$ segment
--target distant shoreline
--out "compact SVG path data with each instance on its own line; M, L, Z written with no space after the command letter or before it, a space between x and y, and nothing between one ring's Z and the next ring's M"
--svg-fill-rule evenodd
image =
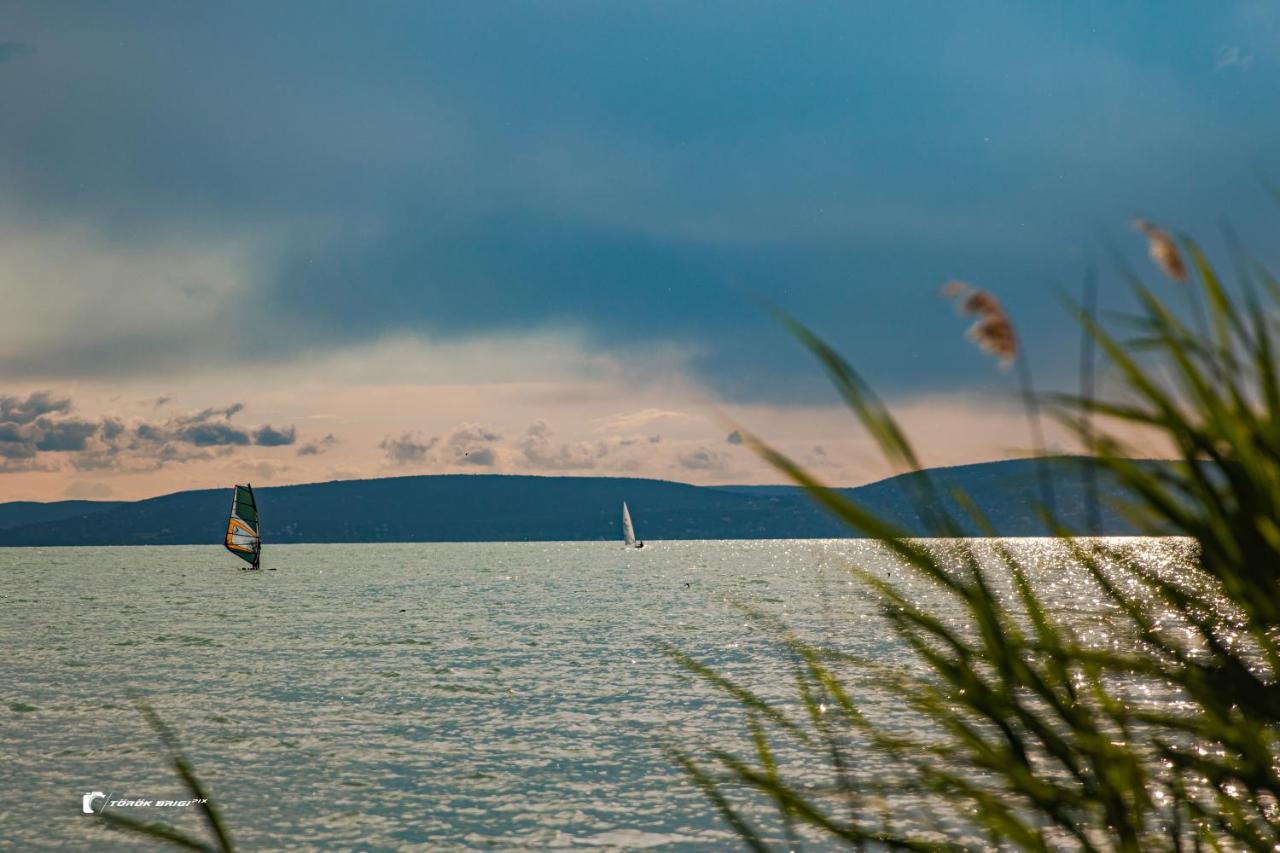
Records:
M795 486L698 486L662 480L616 477L489 475L429 475L259 488L263 540L267 548L280 544L538 542L604 542L621 539L620 506L629 502L639 537L651 541L700 541L858 539ZM0 547L197 545L222 542L229 489L203 489L131 502L0 503ZM964 490L987 515L998 538L1024 538L1050 535L1037 510L1036 460L1018 459L924 471L941 486L939 494L950 495L952 485ZM859 487L838 489L846 498L873 511L910 537L932 538L899 476ZM1067 456L1051 460L1059 496L1060 519L1069 530L1086 531L1082 462ZM1137 531L1109 506L1124 495L1114 482L1101 481L1102 513L1098 536L1128 536ZM985 531L966 521L968 513L949 496L937 507L956 520L962 534L985 539Z
M500 545L615 544L614 540L550 540L474 540L429 540L334 541L291 541L270 545L271 549L318 545ZM162 544L150 543L18 545L0 545L1 550L120 548L193 548L206 547L221 551L222 543L214 542L169 543ZM666 543L687 543L698 542L717 543L740 542L856 542L878 541L871 537L810 537L806 538L761 536L750 538L688 539L646 540L646 547L660 547ZM943 541L970 542L1042 539L1048 541L1058 541L1058 537L1046 534L1036 535L969 536L963 537L915 536L906 537L905 541L939 542ZM1112 539L1149 539L1154 537L1138 534L1105 534L1089 538ZM619 547L621 553L628 552Z

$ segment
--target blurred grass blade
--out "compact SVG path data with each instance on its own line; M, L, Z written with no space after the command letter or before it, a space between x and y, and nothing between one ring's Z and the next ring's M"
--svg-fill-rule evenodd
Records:
M101 818L117 828L165 840L171 843L191 849L220 851L228 853L235 850L230 834L209 792L197 776L183 751L176 735L152 707L136 694L130 694L134 703L164 746L176 773L183 781L192 799L200 810L203 819L217 845L208 845L171 828L156 823L144 822L106 812L100 813Z
M1073 539L1048 488L1041 495L1059 554L1011 543L923 542L832 488L746 429L743 442L852 531L874 539L894 564L849 567L876 606L875 648L881 657L853 654L841 629L817 643L802 640L773 617L757 618L758 633L772 637L794 673L793 697L768 702L689 658L680 661L740 708L751 747L745 757L711 745L705 754L730 775L718 781L701 769L687 770L749 844L762 843L732 810L739 791L769 798L785 827L795 824L828 846L891 849L1271 850L1280 845L1280 526L1280 382L1273 339L1280 281L1257 269L1237 300L1195 242L1183 242L1198 280L1186 287L1198 330L1191 328L1129 270L1118 269L1136 297L1137 314L1121 319L1127 342L1105 327L1092 270L1074 312L1083 332L1079 392L1045 397L1055 418L1073 432L1090 455L1079 467L1088 533L1100 533L1099 481L1121 495L1112 506L1149 536L1182 536L1184 544ZM777 311L784 326L811 351L892 466L918 471L918 457L889 411L848 364L806 327ZM955 532L960 524L937 514L951 505L981 533L994 530L985 508L961 491L940 500L934 483L922 474L907 492L930 533ZM1156 463L1131 457L1135 433L1158 438L1176 458ZM1029 372L1022 384L1037 449L1044 446ZM1111 370L1105 395L1097 382L1095 355Z

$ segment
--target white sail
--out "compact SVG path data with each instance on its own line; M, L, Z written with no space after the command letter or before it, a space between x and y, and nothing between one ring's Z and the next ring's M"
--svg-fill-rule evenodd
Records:
M634 546L636 539L633 525L627 504L623 501L622 514L622 523L624 542L629 547Z

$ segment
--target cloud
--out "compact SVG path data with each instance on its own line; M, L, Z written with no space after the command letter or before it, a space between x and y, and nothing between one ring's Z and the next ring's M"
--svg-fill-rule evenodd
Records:
M484 467L490 467L494 466L497 460L495 452L492 448L482 447L468 450L463 452L462 458L457 461L464 465Z
M297 451L297 455L302 456L316 456L325 453L338 443L338 439L334 434L330 433L319 439L308 442L300 446Z
M251 443L249 434L244 430L223 422L201 422L179 427L168 434L170 438L191 443L199 447L222 446L227 445L246 446Z
M545 420L539 419L530 425L517 445L523 467L547 470L588 470L596 468L608 454L608 445L603 441L568 443L554 441L553 430Z
M154 442L176 441L189 443L199 447L247 446L275 447L293 445L296 441L296 426L277 427L270 425L263 425L252 430L231 425L230 420L245 408L241 402L224 408L208 408L192 414L176 416L164 424L145 424L139 428L139 434L145 441Z
M418 432L408 432L398 437L386 436L378 446L385 451L388 463L397 466L402 466L418 464L427 461L428 454L439 440L436 436L425 440Z
M42 418L36 421L39 434L35 441L36 451L68 452L86 450L89 439L102 428L101 422L94 422L78 419L68 419L57 421L47 418Z
M425 437L420 431L406 432L399 437L387 436L377 445L384 450L386 461L393 466L417 465L432 463L448 466L493 467L499 463L499 453L492 445L501 440L501 435L491 427L483 424L465 422L450 429L442 436Z
M672 420L684 422L698 420L694 416L684 412L655 408L649 408L627 413L622 413L597 420L596 432L615 432L635 430L657 421Z
M453 447L466 447L476 444L490 443L501 440L501 435L488 426L478 424L464 423L453 428L446 437L446 444Z
M103 423L68 416L72 406L69 397L56 397L48 391L38 391L23 397L5 395L0 398L0 457L9 461L4 470L46 469L53 466L47 461L37 462L36 457L43 453L68 453L87 450L90 439L101 431Z
M234 446L247 446L252 442L248 431L228 424L229 420L244 409L243 403L236 403L224 408L209 408L193 413L175 416L166 422L155 424L143 424L138 429L140 437L145 441L156 443L171 441L187 442L201 447Z
M260 461L248 467L247 471L253 474L254 478L259 481L269 481L274 478L278 471L283 470L265 461Z
M72 468L77 471L110 471L122 468L122 455L117 448L109 449L93 449L74 455L71 459ZM154 463L148 466L135 466L135 470L140 469L157 470L164 465ZM160 453L151 458L159 460ZM197 458L211 458L207 454ZM164 461L179 461L171 458Z
M262 238L251 234L237 241L207 230L178 226L181 237L166 236L175 223L153 222L144 235L124 238L109 220L29 218L0 205L0 278L6 294L6 313L0 317L0 363L6 376L39 380L191 372L245 360L270 349L272 336L254 336L241 304L254 285L253 267L266 251L249 246Z
M0 397L0 422L20 424L30 423L40 416L52 414L64 414L71 410L71 399L63 397L55 398L49 391L37 391L24 398L9 396Z
M704 447L699 447L680 454L678 458L678 463L683 469L701 471L719 471L725 467L725 458L717 451Z
M454 339L566 321L581 325L594 348L624 353L659 337L698 350L698 367L722 386L764 396L790 381L801 358L742 293L779 297L862 351L896 388L952 387L972 362L942 358L944 318L929 318L919 297L951 264L980 265L976 278L1039 282L1061 266L1072 240L1091 240L1093 213L1137 200L1168 210L1231 210L1254 222L1229 161L1264 162L1277 122L1257 90L1227 100L1184 70L1210 61L1219 42L1245 39L1226 10L1172 10L1161 19L1176 36L1149 45L1148 23L1119 15L1105 40L1087 26L1090 11L1009 14L1002 5L919 15L915 4L838 4L780 19L751 4L727 26L717 5L684 4L670 14L639 5L623 16L588 13L567 18L536 8L458 16L429 3L353 24L333 11L280 2L257 18L228 18L215 34L179 5L116 14L89 33L48 4L29 4L13 32L48 32L60 49L48 72L65 97L49 100L36 85L6 93L3 194L39 234L0 238L15 261L1 270L10 314L0 340L22 334L0 368L108 374L179 366L194 371L234 359L291 356L402 333ZM1068 335L1044 336L1052 288L1026 288L1025 336L1050 352ZM174 76L154 44L180 40L193 75ZM867 44L852 58L844 36L849 32L890 32L895 37ZM651 63L641 49L659 36L672 43L665 62ZM422 36L411 50L385 34L390 24ZM237 127L262 128L250 146L222 132ZM297 32L290 44L264 45L261 31ZM427 55L439 74L404 73ZM1056 201L1027 207L1025 186ZM168 118L163 122L133 121L143 108ZM533 67L540 86L512 85ZM341 57L305 45L342 43ZM888 322L864 321L868 303ZM545 52L550 35L566 49ZM13 310L10 289L25 292Z
M121 420L108 416L102 419L101 424L101 432L104 439L108 441L113 441L120 437L126 430L126 426Z
M56 471L59 466L36 457L10 457L0 449L0 474L32 472L49 472Z
M489 446L501 440L502 436L493 428L487 425L472 423L463 423L454 427L444 436L439 448L439 461L446 464L480 467L493 467L499 461L496 452Z
M1238 46L1224 46L1219 51L1215 59L1214 71L1222 71L1233 68L1242 71L1248 71L1254 65L1254 55L1250 53L1246 54Z
M111 486L100 482L93 482L78 480L71 482L65 489L66 497L74 499L102 499L109 498L113 493Z
M23 396L0 396L0 459L9 460L0 470L56 470L60 464L57 460L67 460L75 470L112 470L149 471L174 463L208 460L255 442L266 447L292 443L296 437L295 427L263 426L251 431L234 426L228 420L245 408L240 404L182 414L163 420L135 419L128 421L112 415L88 418L72 414L72 399L43 390Z
M264 425L253 432L252 436L254 445L266 447L273 447L293 445L296 441L296 428L292 426L281 428Z
M30 436L19 430L12 424L0 424L0 457L11 460L35 458L37 452L35 443Z

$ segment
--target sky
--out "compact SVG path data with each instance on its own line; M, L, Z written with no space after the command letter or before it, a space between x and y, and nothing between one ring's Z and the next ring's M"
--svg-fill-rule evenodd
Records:
M929 465L1025 456L1030 440L1010 379L963 339L964 322L936 297L941 283L958 278L992 290L1009 310L1040 387L1073 385L1079 334L1060 302L1098 264L1105 308L1126 305L1109 249L1142 266L1146 247L1127 223L1142 215L1221 251L1223 222L1263 261L1275 264L1278 206L1265 187L1280 180L1280 0L1027 3L858 2L787 4L738 2L327 3L5 3L0 20L0 380L1 499L138 498L187 488L445 472L651 476L701 483L779 481L733 433L738 424L768 439L835 484L859 484L890 473L809 358L763 307L774 303L810 324L860 369L900 415Z

